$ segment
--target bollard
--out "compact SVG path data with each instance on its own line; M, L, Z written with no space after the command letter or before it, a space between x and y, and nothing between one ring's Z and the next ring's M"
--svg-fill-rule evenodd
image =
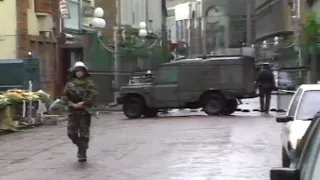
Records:
M31 99L28 104L29 104L27 118L28 116L28 123L30 124L34 123L34 121L32 117L32 108L33 110L32 106L33 106ZM31 92L32 92L33 88L33 84L31 80L29 80L28 85L28 91Z

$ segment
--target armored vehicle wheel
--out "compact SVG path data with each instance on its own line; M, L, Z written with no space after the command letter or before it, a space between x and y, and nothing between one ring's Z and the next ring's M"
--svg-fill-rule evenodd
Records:
M225 104L226 104L224 99L218 94L208 94L210 95L206 95L203 101L203 109L206 114L211 115L220 115L223 111L225 108Z
M137 97L130 97L126 99L123 105L123 111L126 117L130 118L128 119L133 119L140 118L142 115L144 111L144 104L143 100Z
M223 110L223 115L229 115L235 112L238 106L238 104L237 99L231 99L226 101L226 106L224 112Z
M146 117L149 118L156 117L158 112L158 109L150 108L145 108L145 110L143 114L145 118Z

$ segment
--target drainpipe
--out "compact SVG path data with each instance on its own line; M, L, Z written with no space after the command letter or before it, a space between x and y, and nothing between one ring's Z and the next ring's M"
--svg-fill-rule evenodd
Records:
M246 8L246 16L247 16L246 21L247 29L246 27L247 31L246 38L247 40L246 45L249 46L252 44L252 0L245 0L247 1L246 4L247 5Z
M148 10L149 6L149 1L147 0L145 0L145 22L147 26L146 27L147 32L149 32L150 29L149 24L149 8Z
M318 71L317 64L318 66L317 59L317 53L315 49L316 48L310 48L310 56L311 54L310 60L311 58L310 68L309 83L317 83L317 69Z
M121 36L119 32L120 27L121 23L121 4L121 0L116 0L116 7L117 11L116 16L116 25L114 28L114 44L115 48L114 57L114 94L114 102L112 103L116 104L117 100L117 97L119 97L120 81L119 83L120 77L119 77L120 59L120 54L119 56L120 51L119 47L120 37Z
M167 35L166 29L167 21L167 14L166 10L167 11L166 7L161 6L162 11L161 26L161 30L162 46L163 62L167 61L168 55L168 47L167 38L168 40ZM166 4L165 0L161 0L162 5L165 5Z
M193 20L192 13L192 6L191 1L188 6L189 6L188 9L189 7L188 12L189 10L189 14L188 18L189 16L187 23L188 32L187 39L189 49L188 50L188 57L192 56L191 55L191 48L193 47L191 41L191 37L192 33L191 35L193 29L192 26L192 18Z

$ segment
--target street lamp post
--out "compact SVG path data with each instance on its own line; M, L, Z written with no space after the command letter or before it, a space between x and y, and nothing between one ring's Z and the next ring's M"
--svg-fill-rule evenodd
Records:
M112 103L116 103L116 100L119 95L120 84L119 83L119 71L120 65L119 67L120 57L120 48L119 46L121 34L119 32L120 26L120 22L118 12L117 15L117 23L115 27L114 28L114 50L113 50L106 45L104 43L102 39L101 40L102 35L102 31L106 26L106 21L103 19L104 11L101 7L97 7L94 11L93 15L94 17L92 21L92 26L98 30L97 32L100 44L107 50L113 53L114 53L114 90L115 88L114 97L114 102ZM147 27L147 23L142 21L139 25L139 30L138 35L139 37L144 39L148 36ZM153 48L157 41L156 41L151 45L146 49ZM116 7L120 6L118 3ZM143 47L143 44L142 46L140 45L139 47Z

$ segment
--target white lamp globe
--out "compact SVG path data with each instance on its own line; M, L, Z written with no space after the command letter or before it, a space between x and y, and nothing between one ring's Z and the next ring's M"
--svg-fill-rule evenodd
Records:
M140 29L139 32L139 36L144 38L147 37L148 33L147 34L147 30L143 29Z
M141 30L142 29L146 29L147 24L145 23L147 22L140 22L139 26Z
M93 13L94 18L95 17L102 18L104 14L104 10L100 7L99 7L95 8L95 9Z
M275 38L274 36L274 41L279 41L279 37L277 35Z
M103 19L101 17L99 21L101 22L99 22L100 26L98 27L103 28L106 26L106 21Z
M104 19L100 18L97 18L97 17L93 19L92 23L93 27L98 28L104 28L106 25L106 21Z
M94 18L93 18L92 22L92 26L96 28L98 28L99 24L99 19L101 18L96 18L98 17Z

